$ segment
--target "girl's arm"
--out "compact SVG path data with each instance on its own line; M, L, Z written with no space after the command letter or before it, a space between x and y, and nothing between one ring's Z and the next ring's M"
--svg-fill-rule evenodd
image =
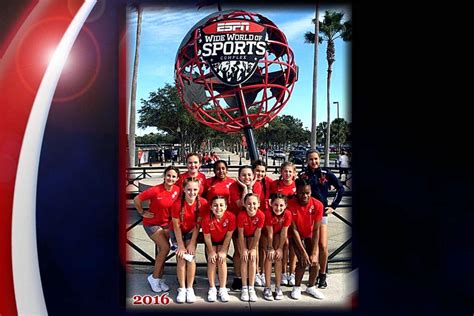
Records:
M211 234L204 234L204 241L207 248L209 252L208 255L208 260L212 263L216 263L217 255L212 244Z
M312 253L310 255L310 259L312 264L314 263L318 263L318 257L319 257L318 253L319 247L318 249L319 239L319 233L320 229L321 221L316 221L313 226L312 243L313 241L314 245Z
M239 226L238 231L238 244L241 255L245 262L248 262L248 248L247 250L244 234L244 228L240 228Z
M230 244L231 238L232 240L233 231L228 231L226 234L223 244L219 252L218 253L218 259L220 263L223 263L227 258L228 249Z
M199 234L200 225L198 224L197 223L192 232L192 236L190 242L187 247L187 253L194 255L195 253L196 246L198 234Z
M186 248L185 245L183 241L182 234L180 227L180 220L177 218L172 218L173 225L174 229L174 231L178 245L178 247L176 255L181 259L186 252Z
M139 215L146 218L153 218L155 214L149 211L145 211L142 206L142 202L137 195L134 199L133 201L134 201L135 208L136 208Z
M280 238L278 247L275 251L275 257L277 260L283 258L283 248L287 239L288 227L283 227L281 231L280 232Z
M292 221L291 228L292 228L294 237L293 238L295 241L298 248L301 252L306 253L306 250L303 245L298 231L297 232L296 224L293 222Z
M273 261L275 253L275 251L273 247L273 227L271 224L270 226L266 225L267 235L267 247L266 252L267 250L267 256Z
M257 247L261 234L261 228L256 228L254 235L250 244L249 249L250 261L252 262L256 261L257 254L258 250Z

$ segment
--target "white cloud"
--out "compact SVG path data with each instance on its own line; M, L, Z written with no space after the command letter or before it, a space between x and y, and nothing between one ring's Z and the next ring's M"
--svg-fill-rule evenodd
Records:
M283 32L286 36L288 40L292 40L298 38L298 37L302 38L304 33L308 31L314 31L314 24L311 22L314 17L314 13L312 13L300 19L295 21L291 21L277 25Z

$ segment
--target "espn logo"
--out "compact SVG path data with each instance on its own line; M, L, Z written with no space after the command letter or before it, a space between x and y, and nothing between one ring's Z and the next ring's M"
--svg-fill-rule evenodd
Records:
M249 31L249 22L243 22L245 21L241 22L229 22L217 23L217 32L222 32L235 31L239 30L240 31Z

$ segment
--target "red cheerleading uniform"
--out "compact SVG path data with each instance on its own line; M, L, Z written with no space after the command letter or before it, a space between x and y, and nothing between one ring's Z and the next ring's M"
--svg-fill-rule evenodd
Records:
M272 183L270 190L271 194L281 194L286 196L289 198L291 198L296 195L296 188L294 180L290 185L285 184L283 180L277 180Z
M237 219L237 227L239 228L243 228L244 230L244 236L247 237L252 237L254 234L256 229L258 228L262 229L264 227L265 221L265 216L263 212L259 209L258 209L256 213L253 217L250 217L246 211L242 211L238 214Z
M142 202L150 199L149 211L154 214L154 218L143 218L143 225L152 226L157 225L162 226L168 226L171 219L170 208L175 201L179 198L179 194L180 190L177 186L173 185L170 191L167 191L164 186L164 184L160 184L144 191L139 194L138 197Z
M220 220L219 220L214 216L207 215L202 221L202 232L205 234L210 234L212 242L222 242L225 238L226 233L230 231L234 231L236 228L236 218L234 214L226 210Z
M202 196L204 192L204 184L206 180L206 176L202 173L200 171L196 177L195 177L199 182L199 193L198 191L199 196ZM188 173L189 172L186 172L182 174L181 173L176 183L175 184L180 190L181 193L182 191L182 189L183 183L185 179L190 177Z
M310 199L307 205L300 205L296 199L289 200L287 209L291 211L292 221L295 222L296 226L301 238L311 238L313 229L314 222L320 221L322 220L323 212L324 208L322 203L314 198L310 197Z
M229 199L230 195L229 190L230 185L236 181L228 176L222 180L216 177L212 177L207 179L204 183L204 195L210 204L213 197L218 196L223 196L226 200L228 206L229 204Z
M267 211L265 214L265 225L268 226L272 226L273 230L273 235L279 234L283 227L288 227L291 225L292 219L292 215L290 211L286 209L280 216L276 216L273 212L274 211Z
M206 216L206 208L208 215L209 209L207 200L201 197L198 197L201 205L198 210L198 214L196 214L196 207L197 199L190 206L185 200L183 203L184 208L183 221L180 217L181 207L181 200L177 200L171 207L171 214L172 218L180 219L180 228L183 235L193 230L198 223L198 217ZM173 225L170 225L170 230L174 230Z
M237 201L241 199L242 194L240 190L241 189L239 183L236 181L230 185L229 190L229 198L230 200L228 206L228 210L235 214L237 217L237 214L241 211L246 209L244 208L239 208L237 205ZM262 189L261 183L257 180L253 186L252 191L252 192L260 197Z

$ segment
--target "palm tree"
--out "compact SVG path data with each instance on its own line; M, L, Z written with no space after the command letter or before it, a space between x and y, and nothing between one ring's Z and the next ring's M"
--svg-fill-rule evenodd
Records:
M344 16L343 12L330 11L326 10L323 21L319 23L319 32L321 36L318 36L318 43L327 42L326 57L328 63L327 78L327 126L325 150L325 157L329 157L330 135L330 87L332 70L332 66L335 61L335 45L334 41L339 38L341 38L345 41L350 41L352 38L352 22L351 20L341 23ZM305 35L305 43L315 43L315 34L311 32L307 32ZM329 166L329 159L325 159L324 166ZM312 23L317 23L314 19Z
M130 116L129 141L129 159L130 167L135 167L135 137L136 115L136 97L137 79L138 73L139 53L140 39L141 35L142 13L143 9L138 2L131 5L137 10L137 29L136 36L135 53L133 70L132 81L130 107Z

